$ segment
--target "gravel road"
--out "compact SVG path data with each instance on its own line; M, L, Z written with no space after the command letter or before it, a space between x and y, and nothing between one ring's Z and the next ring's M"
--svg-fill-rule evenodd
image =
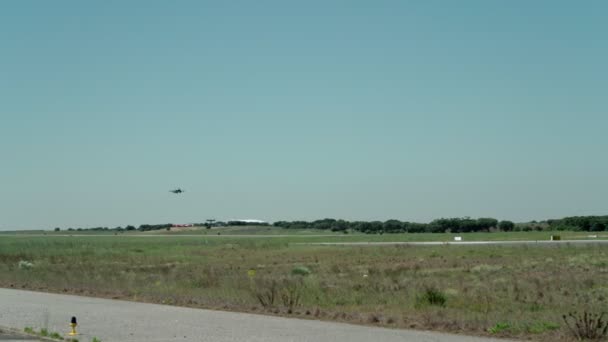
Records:
M387 329L346 324L239 313L206 310L114 300L26 291L0 288L0 326L22 329L27 325L38 328L48 326L49 331L64 333L69 331L68 323L72 316L77 316L78 322L79 341L88 342L95 336L105 342L145 342L194 341L225 342L242 341L265 342L322 342L337 341L360 342L366 341L399 342L415 341L420 342L457 342L506 341L502 340L419 331Z

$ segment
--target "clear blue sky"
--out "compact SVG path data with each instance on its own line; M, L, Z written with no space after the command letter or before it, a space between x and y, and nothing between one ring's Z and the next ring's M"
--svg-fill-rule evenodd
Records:
M163 1L12 1L0 3L0 229L109 226L150 223L203 221L208 218L254 218L266 220L336 218L355 220L392 219L427 221L437 217L487 216L518 221L587 214L608 214L608 1ZM177 186L188 191L178 196L167 191Z

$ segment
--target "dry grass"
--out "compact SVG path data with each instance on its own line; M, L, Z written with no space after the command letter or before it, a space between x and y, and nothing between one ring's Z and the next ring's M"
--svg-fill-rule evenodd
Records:
M471 334L550 340L568 340L570 334L561 317L572 310L598 312L605 307L608 287L608 248L600 246L577 247L564 245L555 247L497 246L457 246L411 247L402 246L346 247L292 246L289 238L259 239L227 238L138 238L126 237L1 237L0 242L0 286L56 292L63 292L195 307L257 312L403 328L429 329ZM19 268L20 260L33 263L30 269ZM292 271L304 265L309 273Z

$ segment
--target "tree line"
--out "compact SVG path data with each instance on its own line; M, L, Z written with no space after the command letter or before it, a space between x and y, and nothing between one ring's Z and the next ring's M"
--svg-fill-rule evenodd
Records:
M582 231L608 231L608 216L577 216L558 219L552 219L538 222L516 223L506 220L499 221L493 218L480 218L474 219L469 217L457 218L444 218L436 219L428 223L421 223L396 220L378 221L349 221L330 218L312 221L276 221L273 226L289 229L312 229L329 230L337 232L344 232L353 231L372 234L377 233L444 233L449 232L454 233L508 231L546 231L559 230Z
M566 217L561 219L547 220L548 226L553 230L563 230L586 231L604 231L608 230L608 216L574 216L572 217Z
M421 223L402 221L393 219L385 221L354 221L338 220L329 218L315 221L279 221L274 223L273 226L289 229L312 229L329 230L337 232L355 231L369 234L380 233L438 233L451 232L455 233L466 232L487 232L498 229L505 231L513 231L516 225L510 221L501 221L491 218L483 218L473 219L466 217L464 218L444 218L435 220L429 223Z
M288 229L309 229L330 230L336 232L347 232L352 231L373 234L396 233L444 233L448 232L455 233L504 231L549 231L560 230L597 232L598 231L608 231L608 216L573 216L559 219L551 219L539 222L535 221L524 223L516 223L506 220L499 221L493 218L478 218L474 219L469 217L457 218L440 218L427 223L422 223L403 221L393 219L385 221L351 221L329 218L312 221L275 221L272 226ZM68 228L67 231L81 231L85 230L102 231L145 231L170 229L173 224L143 224L137 227L130 225L123 227L110 228L106 227L82 228ZM194 223L193 226L207 228L240 225L269 225L266 223L246 223L239 221L233 221L225 222L213 220L207 220L206 222ZM54 231L62 230L58 227Z

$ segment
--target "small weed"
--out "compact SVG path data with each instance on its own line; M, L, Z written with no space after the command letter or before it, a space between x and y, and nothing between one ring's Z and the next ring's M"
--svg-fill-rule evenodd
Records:
M526 331L532 334L539 334L543 333L547 331L559 329L560 325L550 322L535 322L527 327Z
M63 340L63 338L59 333L55 332L54 332L49 335L50 338L59 340Z
M499 322L495 324L495 326L488 329L488 332L492 334L496 334L509 330L511 327L509 323Z
M64 340L64 339L61 334L57 333L58 332L54 332L50 334L49 337L53 339L60 340Z
M601 340L608 336L608 321L603 321L605 312L598 314L585 311L581 314L576 313L578 312L572 312L562 316L563 319L571 334L578 340Z
M96 337L93 337L92 341L90 342L101 342L101 340Z
M538 303L533 303L529 305L528 310L532 312L539 312L543 310L543 306Z
M55 332L49 332L48 329L44 328L41 329L40 332L36 332L32 327L24 327L24 332L28 334L35 335L43 337L46 337L58 340L64 340L62 336L59 333Z

